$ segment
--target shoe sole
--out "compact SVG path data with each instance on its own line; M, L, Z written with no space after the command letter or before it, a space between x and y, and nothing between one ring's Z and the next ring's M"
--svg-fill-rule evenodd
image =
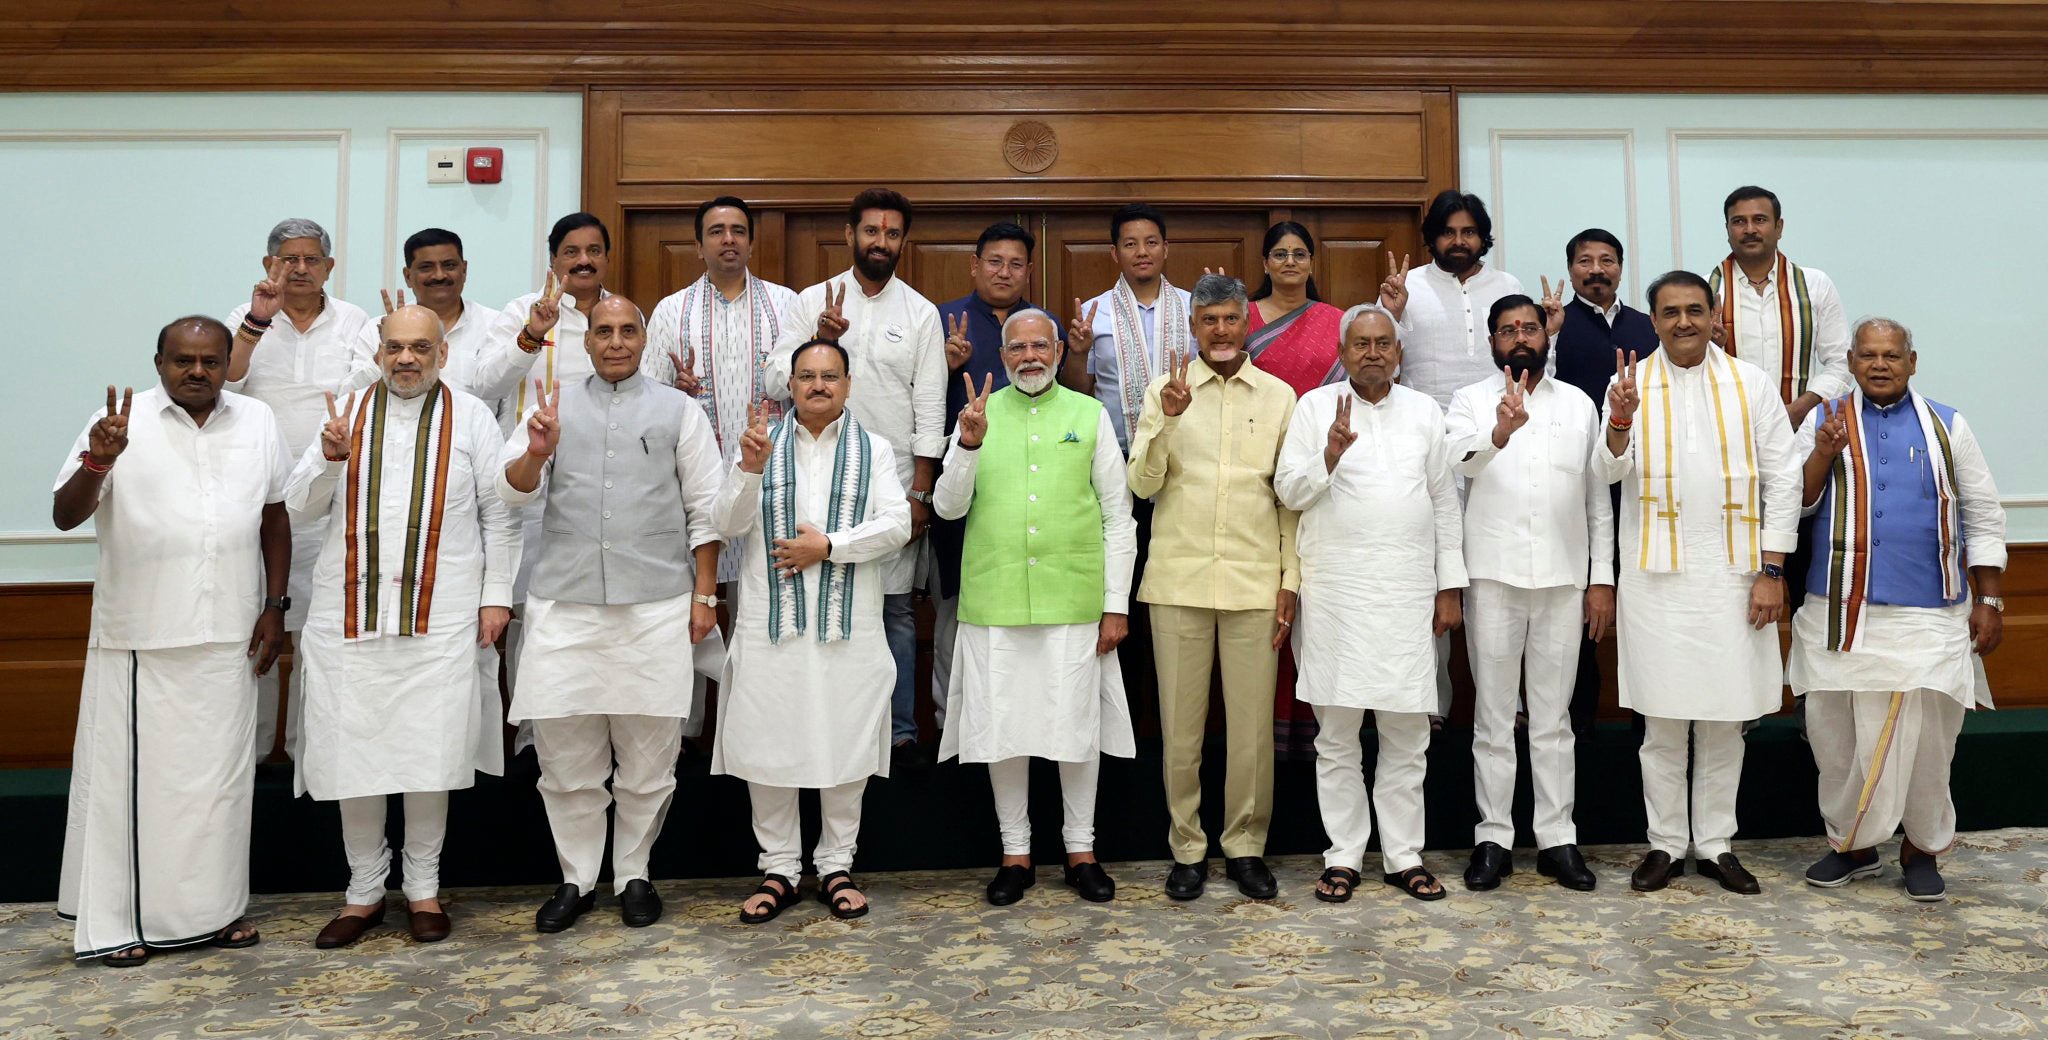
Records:
M1928 903L1945 901L1946 895L1945 891L1929 894L1917 894L1908 892L1909 898L1915 901Z
M1859 878L1878 876L1882 871L1882 864L1872 864L1854 868L1838 879L1830 880L1818 880L1809 875L1805 878L1807 884L1819 888L1840 888Z

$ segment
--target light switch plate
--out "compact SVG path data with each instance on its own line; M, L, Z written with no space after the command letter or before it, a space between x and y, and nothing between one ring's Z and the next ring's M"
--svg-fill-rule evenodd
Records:
M428 150L429 168L427 182L431 184L462 183L466 182L466 172L463 165L465 153L463 148L457 147L433 148Z

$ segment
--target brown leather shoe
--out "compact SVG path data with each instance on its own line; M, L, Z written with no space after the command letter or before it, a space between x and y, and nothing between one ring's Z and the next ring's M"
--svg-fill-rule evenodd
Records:
M416 941L424 943L438 942L450 936L452 926L451 918L444 912L410 910L409 915L409 930Z
M1630 883L1633 890L1644 892L1657 891L1667 887L1671 878L1682 875L1685 869L1683 860L1674 860L1669 854L1659 850L1651 850L1632 873Z
M327 924L316 937L315 946L320 949L333 949L347 946L355 942L366 932L383 924L386 914L387 905L381 902L374 912L366 916L339 915Z
M1733 852L1722 854L1711 861L1702 859L1697 863L1697 871L1701 877L1716 881L1726 890L1738 894L1753 895L1761 893L1760 883L1739 861Z

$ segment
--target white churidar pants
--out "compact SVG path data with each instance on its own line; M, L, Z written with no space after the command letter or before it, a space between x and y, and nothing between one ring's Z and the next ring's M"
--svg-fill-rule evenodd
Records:
M386 837L388 794L339 799L344 849L352 876L344 899L352 906L383 903L392 858ZM402 853L402 890L409 903L437 898L439 890L439 863L445 837L449 792L408 792L403 794L404 842Z
M1031 852L1031 826L1029 814L1029 756L1019 756L988 764L1004 856L1028 856ZM1094 820L1100 764L1098 757L1082 761L1057 763L1061 782L1064 817L1062 836L1067 853L1093 852Z

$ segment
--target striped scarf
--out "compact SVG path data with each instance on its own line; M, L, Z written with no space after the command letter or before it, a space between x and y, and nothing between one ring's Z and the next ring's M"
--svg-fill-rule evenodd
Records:
M1673 406L1672 369L1661 349L1638 362L1637 377L1641 392L1636 437L1640 512L1639 571L1673 573L1682 570L1679 461ZM1722 515L1725 561L1730 570L1745 574L1761 569L1759 486L1751 415L1739 366L1718 348L1708 347L1703 363L1710 392L1723 487Z
M383 582L381 573L381 487L384 476L385 423L390 393L382 380L353 399L351 449L345 477L347 497L344 508L344 638L354 640L389 634L378 630ZM449 454L453 447L454 396L444 381L429 390L413 435L416 440L409 480L410 496L406 518L404 568L399 582L398 633L402 636L427 635L446 500Z
M1815 321L1814 308L1804 270L1790 262L1780 252L1772 277L1775 281L1781 334L1779 353L1780 398L1787 404L1806 392L1814 355ZM1709 284L1721 302L1721 316L1730 340L1728 351L1734 357L1752 358L1762 349L1760 345L1739 343L1737 337L1737 294L1747 290L1747 280L1738 270L1731 254L1709 276ZM1774 366L1762 365L1768 372Z
M714 334L719 293L706 274L686 288L681 303L681 350L686 359L697 359L702 389L698 399L705 403L721 445L736 445L745 428L750 407L768 400L763 375L765 358L780 338L781 329L773 302L760 279L749 272L746 293L749 308L748 341L742 350L730 345L720 353ZM772 405L771 419L780 413L780 407ZM721 384L728 389L722 396L719 391Z
M1120 276L1111 293L1112 315L1112 337L1118 360L1124 422L1128 439L1134 439L1147 388L1153 377L1151 354L1147 347L1139 306L1125 279ZM1155 309L1158 353L1163 363L1170 367L1174 360L1189 353L1192 336L1187 309L1179 294L1162 274Z
M1867 600L1870 575L1871 483L1862 423L1863 394L1859 388L1844 400L1849 442L1831 466L1825 506L1829 547L1821 562L1828 599L1828 650L1853 652L1862 648L1862 612ZM1919 394L1909 395L1931 455L1935 490L1944 602L1959 601L1963 592L1959 542L1960 524L1956 471L1948 429Z
M804 632L808 623L807 597L802 574L786 578L777 567L773 554L775 540L797 537L797 466L795 460L797 420L793 411L774 427L761 490L763 549L769 580L768 610L770 643L780 643L785 635ZM865 519L873 458L868 434L849 411L842 415L834 457L832 483L825 521L825 533L849 530ZM819 565L817 638L821 643L851 638L855 564L840 564L827 559Z

